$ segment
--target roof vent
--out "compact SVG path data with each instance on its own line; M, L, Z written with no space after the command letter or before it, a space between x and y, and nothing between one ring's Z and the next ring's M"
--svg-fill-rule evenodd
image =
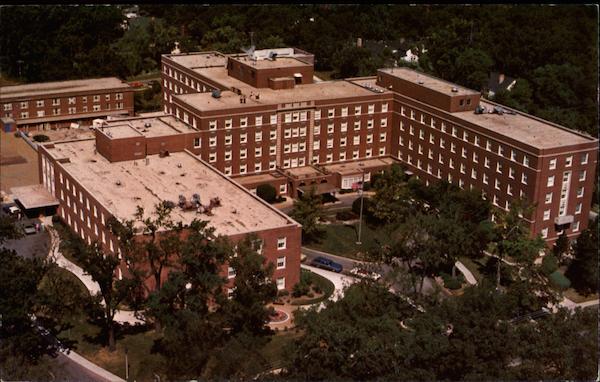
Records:
M418 84L423 85L424 83L424 81L422 80L418 80Z
M118 180L114 183L118 186L121 186L122 184L123 183L119 180Z
M144 127L148 128L152 126L153 125L149 122L146 122L144 125Z
M215 98L220 98L221 96L221 91L219 89L216 89L212 90L212 97Z
M455 93L458 92L458 88L456 87L452 87L451 91Z
M178 168L182 168L182 164L180 163L178 163L177 166Z
M478 105L475 110L475 114L483 114L486 110L486 108L480 105Z

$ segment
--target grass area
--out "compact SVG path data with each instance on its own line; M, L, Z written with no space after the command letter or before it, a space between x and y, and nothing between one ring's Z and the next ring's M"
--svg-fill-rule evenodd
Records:
M307 247L337 255L361 260L364 258L364 254L370 250L381 247L381 245L389 243L389 234L385 229L368 227L363 221L361 237L362 245L355 244L358 239L358 224L349 225L339 224L321 225L320 227L324 232L322 239L318 242L310 243L306 245Z
M574 290L576 289L570 288L563 292L563 296L576 303L583 303L583 302L595 300L599 298L599 294L597 293L596 293L586 296L581 295Z
M302 297L292 300L292 305L309 305L319 303L329 298L333 294L335 287L333 283L329 280L313 272L303 269L301 269L302 274L310 278L310 284L313 286L317 286L323 293L316 297L312 298L306 297Z
M283 366L284 358L284 348L291 345L295 339L301 335L295 331L290 331L288 332L283 332L276 334L272 336L270 341L260 350L261 355L268 361L272 369L279 368Z
M478 282L482 281L483 276L480 271L480 269L481 265L476 263L471 259L463 256L459 258L459 261L471 272Z

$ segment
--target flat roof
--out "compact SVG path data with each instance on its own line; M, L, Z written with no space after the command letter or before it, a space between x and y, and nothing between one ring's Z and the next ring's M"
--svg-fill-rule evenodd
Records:
M244 185L257 183L264 182L268 182L280 179L285 179L281 174L275 173L276 175L272 173L268 173L264 174L253 175L245 176L240 176L233 179L240 184Z
M299 179L304 178L309 178L315 176L322 176L326 174L319 170L311 166L304 166L300 167L282 169L285 173Z
M478 95L480 92L461 86L427 74L403 67L397 68L389 68L379 69L379 71L389 74L393 76L413 83L431 90L451 96L460 95ZM452 92L452 88L456 88L458 92Z
M231 57L232 60L237 61L258 69L290 68L297 67L312 67L313 65L307 63L299 60L293 57L278 57L274 60L266 59L260 59L254 60L250 58L246 55L238 57L232 56Z
M133 219L137 205L142 206L147 212L154 211L154 205L163 200L168 200L178 204L179 195L183 195L190 201L194 193L200 194L201 203L206 206L212 198L219 197L222 205L212 209L214 215L210 216L203 213L197 213L196 209L184 210L177 206L173 210L172 218L187 225L195 218L208 221L211 226L215 227L217 234L232 235L275 228L297 223L252 195L248 191L189 152L176 152L167 157L161 158L157 155L148 156L149 162L147 166L144 161L127 161L111 163L101 155L94 154L95 140L90 140L56 143L53 148L45 147L54 158L70 158L68 163L60 163L62 167L116 217L121 220Z
M476 114L472 111L468 111L453 113L453 115L464 120L499 134L507 136L531 146L541 149L553 148L591 142L596 139L568 129L517 111L513 114L507 114L505 111L502 115L488 112L498 105L482 99L479 104L488 110L482 114ZM507 108L501 106L506 112Z
M227 56L224 55L217 52L189 52L191 53L175 54L170 54L164 55L176 63L188 68L192 69L196 68L218 66L226 66L227 62Z
M14 199L19 201L22 206L26 209L40 208L45 207L58 205L59 203L57 199L49 193L43 185L39 184L12 188L10 189Z
M390 165L397 162L391 158L388 157L384 158L375 158L356 161L351 162L347 162L329 165L323 165L328 171L344 175L361 173L362 170L380 166L385 166Z
M153 137L175 135L181 132L189 131L193 129L182 123L172 116L165 116L161 117L137 118L107 121L107 124L99 130L111 138L116 139L126 138L140 136Z
M28 97L77 92L106 90L111 89L130 89L130 86L119 79L115 77L108 77L104 78L88 79L64 81L36 83L0 87L0 99L6 99L18 97Z
M215 98L209 93L194 93L177 95L173 96L201 111L211 111L223 109L250 107L265 105L274 105L284 103L326 100L340 98L364 96L371 96L378 93L372 91L359 84L344 80L321 82L296 86L291 89L285 89L275 90L268 88L257 89L227 75L227 70L223 68L208 68L195 71L227 88L235 87L241 90L247 96L252 92L259 95L259 99L247 97L245 105L240 103L240 96L228 90L222 91L220 98ZM390 93L386 89L384 93Z

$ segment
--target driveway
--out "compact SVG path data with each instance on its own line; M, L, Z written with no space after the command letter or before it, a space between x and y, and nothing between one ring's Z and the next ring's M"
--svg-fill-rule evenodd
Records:
M341 274L334 272L329 271L311 266L303 264L302 263L301 267L328 279L334 284L334 291L331 298L332 301L336 301L343 297L345 288L358 281L358 279L354 277Z
M14 240L9 240L3 244L4 247L11 250L15 250L18 255L25 258L46 257L50 248L50 238L48 232L44 229L41 231L30 235L25 234L22 238ZM40 219L24 219L18 221L17 224L20 225L40 223Z

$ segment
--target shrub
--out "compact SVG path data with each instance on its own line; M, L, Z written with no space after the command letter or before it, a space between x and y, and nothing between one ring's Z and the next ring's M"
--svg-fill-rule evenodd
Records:
M459 277L454 278L450 275L446 273L442 272L440 275L444 281L444 285L447 289L454 290L460 289L462 287L462 283L460 279L460 275Z
M369 213L369 209L372 203L370 198L364 196L363 201L363 215L368 215ZM360 215L361 198L359 196L352 204L352 210L356 215Z
M308 294L307 292L307 297L312 298L314 297L314 293L310 292Z
M19 131L15 131L14 135L16 138L20 138L21 136L20 132Z
M562 290L565 290L569 288L571 284L571 281L559 271L556 271L549 275L550 282L555 286Z
M351 211L341 211L337 213L336 214L336 220L343 221L356 219L357 217L355 213Z
M365 191L369 191L372 187L370 182L365 182L363 185L363 190Z
M61 217L58 215L53 215L51 219L52 223L56 224L57 223L61 222Z
M354 192L354 190L350 189L341 189L341 190L337 192L340 194L346 194Z
M277 195L277 193L275 187L270 184L262 184L257 187L256 192L257 196L264 200L268 203L272 203L276 201Z
M278 291L278 297L284 297L289 295L289 291L288 291L284 289L285 290L282 290Z
M313 287L314 292L319 294L323 293L323 291L320 285L316 284L314 284Z
M558 268L558 260L555 255L551 254L547 254L549 255L544 256L543 261L542 259L541 269L543 273L547 276L551 274L557 270Z
M50 140L51 139L47 136L42 134L38 134L33 136L33 140L37 142L46 142Z

